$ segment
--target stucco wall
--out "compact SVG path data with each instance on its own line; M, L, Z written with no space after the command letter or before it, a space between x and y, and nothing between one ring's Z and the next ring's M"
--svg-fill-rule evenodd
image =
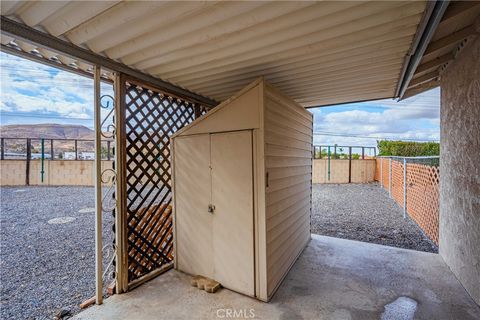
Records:
M480 42L479 37L462 51L454 62L447 69L441 77L441 127L440 190L440 254L459 280L476 302L480 304Z

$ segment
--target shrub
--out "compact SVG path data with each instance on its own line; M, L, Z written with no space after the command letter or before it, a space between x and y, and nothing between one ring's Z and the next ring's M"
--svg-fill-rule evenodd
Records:
M379 156L398 156L403 157L426 156L438 156L440 153L440 147L439 143L433 142L417 142L395 141L381 140L376 142L379 150Z

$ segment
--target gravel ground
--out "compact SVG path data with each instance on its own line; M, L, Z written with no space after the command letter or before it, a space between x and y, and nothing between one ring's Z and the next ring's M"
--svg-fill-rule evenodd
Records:
M79 304L95 294L95 276L94 233L95 219L94 212L83 212L94 207L94 188L90 187L4 187L0 188L1 198L0 233L1 238L0 267L1 295L0 310L0 319L53 319L55 314L62 309L68 310L73 314L79 312ZM105 214L103 226L104 234L104 245L112 243L113 235L112 229L113 219L112 214ZM63 217L73 217L73 221L67 223L49 224L50 219ZM105 255L104 264L108 261Z
M312 233L385 245L428 252L438 252L437 246L425 236L423 232L411 218L403 219L403 211L389 195L386 191L376 184L314 184L313 188Z

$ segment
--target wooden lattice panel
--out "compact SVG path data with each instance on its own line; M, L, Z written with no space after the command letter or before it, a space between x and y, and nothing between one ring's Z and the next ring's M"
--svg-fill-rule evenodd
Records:
M127 235L128 269L128 281L130 282L172 262L173 242L172 230L171 191L171 174L169 136L195 119L195 108L193 104L163 94L141 86L127 84L126 88L125 113L126 157ZM197 115L203 113L202 108L197 108Z
M392 180L391 195L394 200L403 208L404 204L404 184L403 169L403 161L401 162L393 160L392 161L392 172L391 176Z
M428 237L438 245L439 235L439 167L435 166L431 166L413 163L407 163L407 211L412 218L424 231Z

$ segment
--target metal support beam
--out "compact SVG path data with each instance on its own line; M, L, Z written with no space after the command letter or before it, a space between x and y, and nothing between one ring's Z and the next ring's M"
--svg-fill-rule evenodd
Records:
M53 61L43 57L17 49L11 47L3 44L0 44L0 51L23 58L32 61L36 62L53 67L59 69L77 74L81 76L93 79L93 74L58 62ZM109 79L102 78L102 82L109 83L113 82L108 80Z
M406 218L406 203L407 193L406 174L407 167L406 162L406 158L404 158L403 161L403 196L404 194L403 201L403 217Z
M219 102L192 92L162 80L151 76L127 66L122 63L113 60L48 34L35 29L28 26L5 17L1 15L1 26L2 34L8 35L51 50L60 54L89 63L95 66L101 66L112 71L123 73L137 79L142 82L150 84L155 87L165 91L165 93L189 100L189 101L199 103L208 107L215 107Z
M416 71L417 74L423 72L427 71L434 68L437 68L442 65L454 59L454 55L450 52L431 61L419 65Z
M413 79L410 83L409 88L414 87L421 84L431 81L434 79L438 78L439 74L438 70L434 70L436 71L431 72L417 78Z
M448 35L433 42L429 44L424 54L427 55L455 44L472 35L477 33L475 23L471 25L466 27L453 33Z
M399 99L402 99L404 94L410 83L417 68L420 63L425 52L449 4L449 1L444 1L440 0L435 2L429 18L425 26L425 28L413 53L406 65L405 71L402 75L400 79L399 86L397 91Z
M95 229L95 262L96 304L103 304L103 267L102 232L102 202L101 153L101 104L100 100L101 96L100 88L101 74L101 70L100 66L94 66L94 112L95 134L95 206L96 210Z

